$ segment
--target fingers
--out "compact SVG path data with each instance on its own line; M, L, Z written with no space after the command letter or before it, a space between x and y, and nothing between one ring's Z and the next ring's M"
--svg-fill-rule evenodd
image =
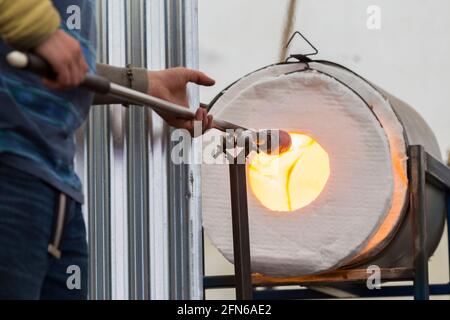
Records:
M207 124L206 126L206 130L212 129L214 125L213 118L213 116L211 115L207 115L207 119L206 120ZM200 107L206 111L206 113L207 113L209 109L209 105L201 103L200 106Z
M88 70L87 64L84 58L84 56L80 45L77 43L76 47L75 47L73 52L73 56L71 60L71 69L72 73L71 82L70 86L74 87L80 85L83 81Z
M208 115L207 117L208 119L207 130L212 129L214 125L213 118L213 116L212 115Z
M57 90L73 88L81 84L88 70L88 66L83 55L80 43L71 36L62 30L58 29L44 42L34 49L36 53L49 62L57 76L56 79L47 79L43 82L51 89Z
M202 123L202 133L203 133L208 130L213 128L213 116L207 114L207 110L204 108L199 107L197 111L195 117L196 121L201 121Z
M187 78L188 82L197 83L195 84L206 86L211 86L215 84L215 80L211 78L202 72L197 70L187 69L186 70L187 75L188 79Z
M73 48L69 51L65 61L63 61L66 66L65 72L67 72L61 80L62 85L68 88L75 87L81 84L82 80L83 81L88 69L87 64L85 60L79 42L73 42Z
M173 127L181 129L185 129L189 131L192 136L196 137L202 134L206 131L212 128L214 123L212 115L208 115L206 109L202 108L198 108L195 114L194 120L187 120L169 116L161 114L161 115L167 123ZM196 130L199 122L201 122L201 130Z
M62 89L68 88L69 87L71 82L70 79L71 67L69 63L66 62L70 59L67 53L63 54L65 55L61 55L61 57L59 60L50 62L54 70L57 75L57 77L55 81L56 82L56 86Z
M207 110L205 108L201 108L201 107L197 109L196 116L196 121L201 121L202 123L202 132L203 132L210 128L212 120L212 116L207 114Z

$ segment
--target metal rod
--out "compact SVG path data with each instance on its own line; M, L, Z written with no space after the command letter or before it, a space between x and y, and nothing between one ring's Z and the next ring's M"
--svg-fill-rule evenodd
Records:
M87 74L81 85L87 89L100 94L108 94L118 99L123 102L133 103L137 106L143 106L151 108L160 114L166 114L189 120L195 119L195 112L188 108L137 91L117 84L112 83L107 79L97 75ZM13 66L20 69L28 70L45 77L54 78L55 74L48 63L37 55L16 51L12 51L7 57L8 62ZM223 131L229 129L238 130L236 129L248 130L247 128L219 119L215 119L214 124L214 128ZM140 50L133 50L131 55L136 58ZM167 67L180 65L171 62ZM132 38L129 33L127 33L130 39Z
M447 235L448 257L449 273L449 277L450 275L450 192L448 193L447 194ZM450 294L450 291L449 292Z
M174 115L180 118L189 119L195 119L195 112L188 108L154 97L113 83L111 82L110 95L117 98L140 105L148 106L160 114L169 114ZM238 130L237 129L247 130L246 128L220 119L214 119L214 128L225 132L228 129Z
M250 246L248 212L246 174L246 164L237 163L236 158L229 165L231 200L233 235L234 261L235 273L236 299L241 300L252 300L253 292L251 274Z
M149 212L148 188L149 184L148 162L147 117L146 108L131 105L127 114L127 173L128 195L128 233L129 283L129 298L133 300L149 300L151 295L150 285ZM126 24L127 62L135 66L146 66L145 25L145 2L141 0L125 1Z
M110 202L111 198L110 151L109 121L108 110L106 106L102 106L97 108L91 109L89 116L85 133L86 137L87 153L86 157L87 163L87 191L88 231L89 253L90 257L89 262L89 293L90 299L99 300L108 300L112 298L111 273L111 209ZM108 63L108 44L109 40L107 27L108 25L108 4L106 0L99 1L98 22L98 29L100 42L98 46L99 58L101 62Z
M426 194L425 192L426 178L425 174L426 170L426 154L423 146L414 145L410 147L410 170L411 186L410 211L412 223L412 230L414 237L414 244L413 248L414 260L414 298L417 300L429 300L429 285L428 262L428 256L426 248L427 228L427 222L425 209L426 207Z
M333 286L356 283L365 283L370 275L364 267L360 269L340 269L319 275L311 275L296 277L278 278L268 277L258 274L252 275L252 283L253 287L269 287L290 286L294 285L299 286L314 287L325 286ZM408 281L413 280L414 276L413 268L395 267L397 268L382 268L380 276L383 281ZM230 288L235 287L235 276L233 275L206 276L204 279L205 288L209 289Z
M255 290L254 295L255 299L260 300L276 300L299 299L330 299L329 295L306 288L304 289L298 289L298 285L297 288L289 289L275 289ZM407 285L403 285L383 286L381 290L373 290L369 289L364 285L356 285L351 288L346 287L345 289L352 293L357 295L361 298L399 297L409 297L413 295L415 286ZM450 292L450 283L438 284L430 285L430 293L433 295L448 295Z
M110 184L109 204L111 213L111 257L112 299L116 299L121 300L129 298L128 281L128 219L127 212L128 204L127 197L128 193L127 178L127 139L126 135L127 127L126 118L128 110L116 105L106 107L108 110L106 118L108 122L107 128L105 129L108 134L108 140L103 141L108 144L108 158L110 162L109 174ZM108 63L114 65L126 65L126 36L124 0L111 1L105 0L108 5ZM96 130L95 126L91 129ZM101 184L102 180L97 181Z
M168 187L170 196L168 217L169 227L169 268L170 272L169 281L170 292L169 297L174 300L189 299L189 227L188 223L189 219L189 201L188 197L189 183L189 167L184 164L176 165L169 160L168 165ZM184 1L176 0L167 0L165 3L165 12L166 22L165 26L166 40L166 68L182 66L186 66L185 33L185 20ZM183 110L177 108L171 109L180 111L180 116L186 115L189 119L193 119L194 111L182 107Z
M167 172L168 157L170 157L170 151L168 147L168 136L169 128L160 117L159 118L154 110L149 110L148 115L149 123L148 127L149 161L148 165L149 169L149 185L150 233L151 281L152 299L161 300L165 300L169 299L169 276L170 272L168 267L169 255L168 218L168 205L170 197L167 186L168 181ZM165 68L165 41L164 12L165 0L153 0L147 2L146 14L147 46L147 57L148 61L147 66L151 69L159 70Z
M206 300L206 291L208 287L207 283L205 283L205 279L208 277L204 274L206 273L205 256L205 232L203 227L202 229L202 237L201 242L202 258L201 256L202 262L202 273L203 277L202 282L202 300Z
M450 267L450 168L446 165L432 156L426 152L426 164L427 168L426 173L426 179L432 184L446 192L447 202L446 211L447 215L447 233L448 255L448 262ZM449 271L450 274L450 268Z
M450 168L446 165L429 154L427 152L426 157L426 166L427 168L426 177L432 184L448 193L450 192Z
M187 203L187 213L188 239L184 239L188 244L188 282L189 280L187 296L188 299L197 300L202 298L203 277L202 264L202 259L203 253L201 245L202 233L202 198L201 165L197 164L201 161L202 147L200 141L194 141L192 145L192 154L194 158L198 160L186 167L187 181L186 195ZM183 61L185 66L194 69L199 69L199 50L198 27L198 0L182 0L178 2L182 7L181 14L181 19L183 31L183 47ZM199 91L199 86L188 86L187 90L188 94L189 106L192 110L197 109L200 104Z
M448 252L448 256L449 274L450 277L450 192L448 193L447 194L447 233L447 243L448 249L447 247ZM449 293L450 295L450 290Z

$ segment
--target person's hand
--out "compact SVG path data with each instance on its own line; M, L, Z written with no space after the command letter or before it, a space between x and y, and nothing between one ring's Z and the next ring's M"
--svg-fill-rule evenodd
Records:
M88 66L85 60L79 41L75 39L64 31L60 29L58 29L48 38L34 49L34 52L46 60L51 65L57 76L55 80L44 79L44 84L51 89L58 90L63 90L72 88L78 86L83 80L88 70Z
M179 67L160 71L149 71L148 73L149 83L148 94L176 104L188 107L187 84L191 82L200 85L207 86L211 86L215 84L215 81L203 73L199 71ZM207 114L207 110L202 107L197 109L195 120L189 120L181 119L171 115L160 114L168 124L174 127L188 129L193 135L194 121L201 121L203 131L212 128L213 124L213 120L212 116Z

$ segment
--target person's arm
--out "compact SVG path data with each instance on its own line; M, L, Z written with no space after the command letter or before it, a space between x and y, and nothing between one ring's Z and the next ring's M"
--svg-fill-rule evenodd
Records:
M200 71L180 67L158 71L149 71L145 69L135 68L131 68L132 74L132 82L130 79L127 68L122 68L101 64L97 64L97 74L104 77L117 84L134 89L134 90L154 96L183 106L188 107L187 88L188 83L193 83L204 86L210 86L214 85L215 81ZM168 124L174 127L187 129L193 134L194 121L182 119L169 115L164 114L160 114ZM195 119L202 122L203 130L210 129L213 125L213 120L212 116L207 114L206 108L198 108ZM106 95L96 95L94 98L94 105L103 104L115 104L128 102Z
M0 0L0 34L4 41L11 46L19 49L28 50L36 47L53 34L60 25L60 17L58 12L54 7L50 0Z

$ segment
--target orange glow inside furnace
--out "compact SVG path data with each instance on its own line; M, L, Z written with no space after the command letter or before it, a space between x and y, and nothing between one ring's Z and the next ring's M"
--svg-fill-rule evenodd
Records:
M261 202L263 206L273 211L290 212L305 207L315 200L322 192L328 180L330 173L329 157L326 151L312 138L304 134L296 133L289 133L292 140L292 146L288 151L279 155L270 155L263 153L256 154L250 161L248 169L248 177L250 188L257 199Z

